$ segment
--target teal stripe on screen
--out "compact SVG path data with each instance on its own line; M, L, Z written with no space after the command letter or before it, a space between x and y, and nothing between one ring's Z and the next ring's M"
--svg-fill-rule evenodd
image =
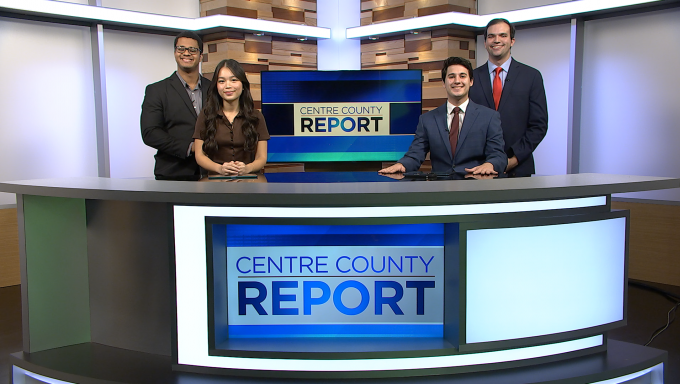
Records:
M314 153L270 153L268 155L268 162L319 162L342 161L394 161L398 160L403 156L404 152L336 152Z

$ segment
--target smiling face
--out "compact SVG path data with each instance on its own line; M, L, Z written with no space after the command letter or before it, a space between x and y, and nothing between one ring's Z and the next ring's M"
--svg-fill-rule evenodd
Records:
M444 82L444 86L446 90L449 102L454 105L458 106L467 100L470 87L472 86L473 82L469 75L467 68L462 65L455 64L448 67L446 77Z
M229 68L223 67L219 72L217 80L217 91L224 101L229 103L238 102L243 90L243 84L232 72Z
M182 70L185 72L189 72L198 71L199 64L202 59L202 54L199 52L193 54L187 49L180 54L175 47L175 58L178 66L178 70ZM197 41L190 38L182 37L177 40L176 47L195 48L199 48Z
M510 26L503 22L499 22L488 27L487 32L487 36L485 42L485 47L489 55L491 62L497 65L504 63L510 56L511 47L514 45L515 40L511 37Z

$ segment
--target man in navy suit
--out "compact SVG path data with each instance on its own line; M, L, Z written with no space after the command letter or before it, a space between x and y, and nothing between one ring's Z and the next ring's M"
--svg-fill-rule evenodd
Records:
M474 103L467 97L473 82L473 68L468 60L458 57L450 57L443 62L442 78L447 95L447 103L421 116L411 145L407 153L395 164L378 172L388 174L418 170L429 151L433 173L470 173L476 175L493 175L504 172L507 164L507 158L503 149L504 145L500 117L498 112Z
M168 78L147 86L141 112L141 135L145 144L156 149L154 174L157 179L184 180L198 180L200 176L200 168L194 159L193 135L198 114L205 102L210 81L199 74L199 65L202 59L203 42L194 32L186 31L179 34L174 41L174 55L178 70Z
M533 152L546 135L548 124L547 102L542 77L539 71L515 60L511 56L511 48L514 44L515 28L505 19L494 19L489 22L485 31L485 47L489 55L488 62L474 70L475 84L471 87L469 96L474 102L496 110L500 113L508 163L506 171L509 176L529 176L535 173Z

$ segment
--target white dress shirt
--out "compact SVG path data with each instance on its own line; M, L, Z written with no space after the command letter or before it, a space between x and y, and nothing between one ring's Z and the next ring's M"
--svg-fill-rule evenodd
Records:
M458 131L459 133L463 123L466 110L469 102L469 98L459 106L460 110L459 115L459 124ZM450 127L454 115L453 112L455 106L448 101L447 102L447 131Z

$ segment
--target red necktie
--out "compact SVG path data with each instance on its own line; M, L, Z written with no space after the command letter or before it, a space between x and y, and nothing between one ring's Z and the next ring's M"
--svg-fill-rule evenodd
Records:
M457 144L458 139L460 122L459 117L459 113L461 109L458 107L454 107L453 111L454 115L452 119L449 131L449 137L451 148L452 156L452 160L455 156L455 151Z
M499 105L502 92L502 84L500 76L500 72L503 70L501 67L497 67L494 71L495 71L495 75L493 83L493 97L495 105L495 109L498 110Z

